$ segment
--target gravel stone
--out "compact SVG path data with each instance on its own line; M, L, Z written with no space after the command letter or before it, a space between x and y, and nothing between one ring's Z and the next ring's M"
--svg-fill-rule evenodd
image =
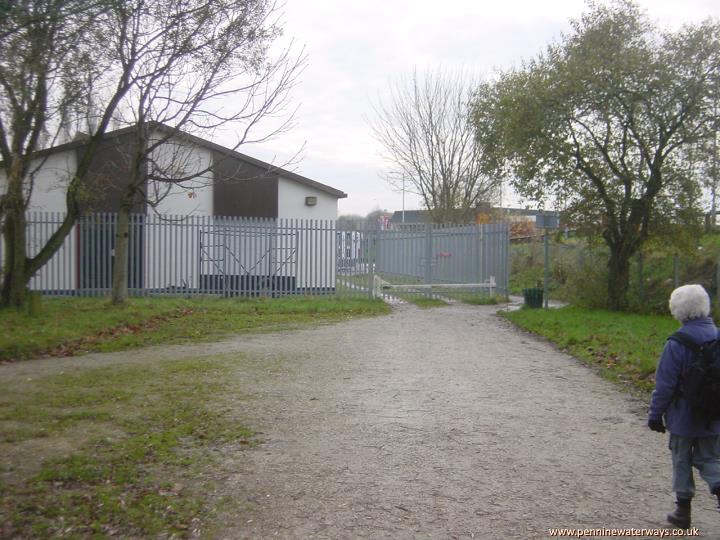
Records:
M671 468L667 438L646 428L646 405L547 342L520 331L495 314L497 308L460 305L424 310L408 305L397 306L391 315L322 327L290 334L253 336L243 349L250 354L291 356L289 368L260 381L255 399L246 404L265 442L242 456L226 485L227 493L252 502L240 521L227 520L223 538L547 538L550 527L613 528L665 528L665 514L675 506L670 486ZM692 522L708 537L720 538L720 520L713 499L696 473L698 489Z

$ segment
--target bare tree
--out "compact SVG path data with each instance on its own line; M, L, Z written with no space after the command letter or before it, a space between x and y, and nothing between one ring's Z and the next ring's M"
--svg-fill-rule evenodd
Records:
M357 214L346 214L338 216L336 223L338 230L351 229L361 227L365 224L365 217L361 215Z
M393 187L407 190L405 184L421 197L434 222L449 222L467 218L480 202L493 202L499 197L500 183L482 173L480 149L475 141L475 132L470 120L470 104L478 82L463 73L451 73L438 70L421 76L415 71L410 78L404 78L391 87L389 101L375 107L376 118L371 124L375 137L383 146L391 166L385 177Z
M25 302L28 281L60 247L84 208L86 180L94 155L110 123L140 126L128 169L136 175L126 193L129 201L137 196L139 177L163 138L149 140L146 127L161 120L174 130L201 131L206 136L221 125L237 125L236 144L249 141L249 134L261 119L277 114L302 64L302 58L291 58L287 51L271 60L268 47L280 33L273 0L153 0L113 1L83 0L23 0L11 4L7 15L0 20L0 133L1 170L5 177L5 191L0 198L6 253L2 286L2 304L21 307ZM90 129L74 170L67 172L66 187L67 212L61 225L34 256L28 256L25 235L25 215L33 189L33 170L38 169L38 152L44 140L50 145L72 132L68 125ZM121 232L120 243L128 241ZM157 177L168 175L155 170Z
M134 126L133 154L128 160L129 177L121 199L118 218L113 269L113 303L123 303L127 297L127 273L130 215L133 208L144 203L155 209L170 193L178 189L193 190L208 186L212 181L212 175L207 174L216 163L197 163L186 133L209 138L217 128L229 128L233 138L232 148L251 142L262 142L289 128L292 124L293 112L282 116L286 108L288 94L304 65L304 55L293 56L288 48L269 59L268 46L280 33L275 5L267 1L221 1L173 0L161 10L143 0L124 5L132 27L142 30L115 44L119 55L130 49L147 50L134 64L132 86L120 108L119 123ZM258 125L264 118L281 116L281 120L271 128L258 131ZM173 21L174 32L166 32L167 20Z

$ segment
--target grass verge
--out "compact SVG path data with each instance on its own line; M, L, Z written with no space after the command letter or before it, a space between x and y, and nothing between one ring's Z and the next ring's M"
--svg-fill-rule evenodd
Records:
M11 309L0 310L0 361L26 359L45 355L68 356L91 351L115 351L159 343L181 343L211 341L232 333L292 327L312 322L335 321L353 317L388 313L390 308L381 301L362 298L323 297L288 297L276 299L240 299L132 298L124 306L112 306L106 298L44 298L39 314L34 316Z
M466 294L458 296L459 300L465 303L473 305L496 305L507 302L507 298L500 296L493 296L482 294Z
M212 456L253 446L253 434L243 425L241 403L250 393L243 387L255 378L254 369L262 369L261 378L275 367L237 354L227 357L116 364L102 367L74 367L58 372L19 377L11 375L0 381L0 538L95 537L167 538L212 536L213 517L223 501L214 499L223 463ZM209 340L231 332L268 330L389 312L389 308L381 301L329 297L246 300L135 299L117 309L101 299L45 300L40 314L32 318L14 311L0 311L0 322L4 327L0 345L28 357L47 351L117 350L153 343Z
M521 328L546 338L562 349L592 366L598 367L602 375L612 380L629 384L633 388L642 392L650 392L654 385L654 374L657 362L666 340L679 326L670 316L632 314L586 309L575 307L565 307L559 309L543 310L525 309L499 313Z
M230 442L250 444L251 433L234 419L208 405L220 393L229 392L229 360L217 359L191 359L160 363L92 368L0 384L0 537L181 537L199 533L209 510L203 493L207 491L195 472L210 460L208 448Z

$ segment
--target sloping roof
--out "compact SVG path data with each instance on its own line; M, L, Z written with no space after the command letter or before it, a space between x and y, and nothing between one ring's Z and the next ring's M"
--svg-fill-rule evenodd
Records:
M338 198L346 198L347 194L332 187L252 157L180 130L176 130L163 124L154 124L153 129L170 133L176 132L172 135L197 145L233 158L238 159L270 172L277 173L280 177L291 180L327 193ZM83 146L87 141L83 138L39 151L38 156L51 154ZM125 135L135 130L135 125L104 133L104 139Z

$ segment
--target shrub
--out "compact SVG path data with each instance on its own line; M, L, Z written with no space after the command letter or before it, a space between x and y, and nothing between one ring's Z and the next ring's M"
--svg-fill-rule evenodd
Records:
M672 248L655 241L647 244L643 251L642 276L640 270L638 255L631 260L628 300L628 311L640 313L668 314L667 301L675 285L675 256L678 263L678 280L680 284L697 283L704 286L713 299L717 297L716 271L720 253L720 234L711 234L700 238L698 245L685 248L681 254L676 255ZM606 246L577 238L566 240L558 237L551 243L550 260L550 280L549 289L551 298L562 300L578 306L590 308L605 308L607 297L607 262L609 254ZM544 258L542 242L511 245L511 291L518 295L523 288L534 287L542 283L544 275Z

